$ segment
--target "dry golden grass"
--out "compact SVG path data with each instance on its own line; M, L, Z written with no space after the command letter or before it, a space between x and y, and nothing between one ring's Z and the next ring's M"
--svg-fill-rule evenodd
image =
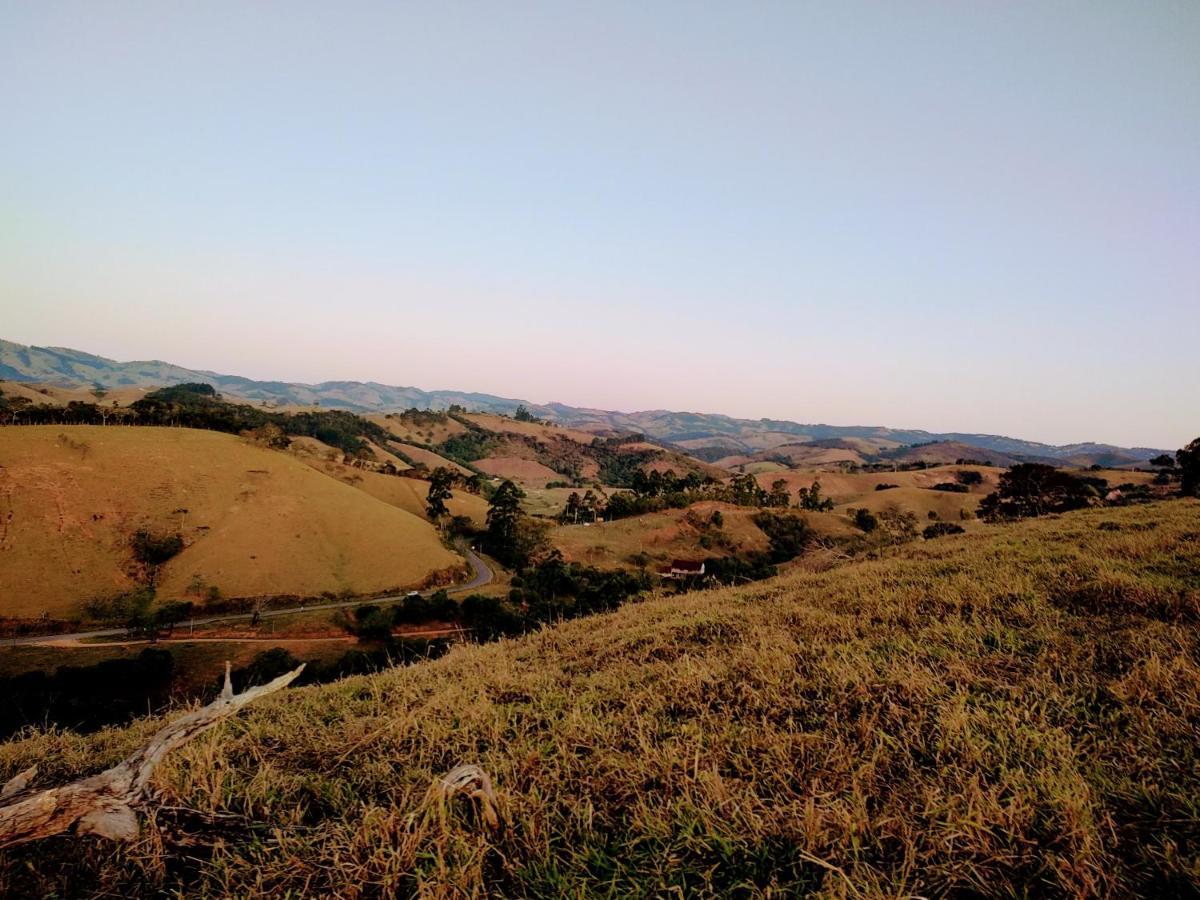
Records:
M552 529L549 536L551 543L561 551L566 560L608 569L633 567L632 557L645 553L655 564L677 558L698 559L713 556L743 555L749 552L767 550L767 537L751 520L757 511L724 503L704 501L683 509L674 509L590 525L563 525ZM724 523L720 529L690 524L690 520L702 524L716 509L721 511ZM706 548L699 543L704 534L710 535L710 546Z
M477 460L474 464L479 471L494 477L511 480L522 486L541 488L552 482L567 480L565 476L534 460L513 456L498 456Z
M247 828L229 831L211 851L169 852L152 836L129 848L62 838L0 856L0 891L13 896L176 893L241 896L597 896L1194 896L1200 885L1200 502L1181 501L1126 509L1088 511L897 548L881 558L740 588L658 598L508 642L456 649L440 661L278 696L174 755L156 777L168 803L245 816ZM91 736L35 735L0 747L0 780L38 761L50 782L101 769L127 753L158 725L148 721ZM493 779L502 825L492 830L469 798L442 800L430 786L460 763L478 764Z
M328 453L300 450L296 455L303 461L314 468L379 500L427 520L426 507L429 483L421 479L398 477L355 468L341 463L341 453L334 451L335 459L330 459ZM454 491L447 505L451 515L466 515L479 529L485 526L488 503L481 496L463 491ZM312 439L302 439L322 448L332 449ZM296 448L297 441L293 440L292 449ZM403 464L396 460L399 468Z
M488 431L502 434L507 433L533 437L546 441L566 440L585 445L590 445L596 436L592 433L553 425L547 423L521 422L507 417L484 413L471 413L463 417Z
M363 417L379 425L402 441L434 445L441 443L452 436L464 433L467 429L464 425L448 416L439 421L418 421L414 418L405 419L401 414L368 413Z
M414 463L424 465L431 470L441 467L450 469L468 476L472 474L470 469L432 451L402 443L394 443L393 447Z
M0 428L0 615L77 614L82 601L131 589L129 538L137 529L182 533L187 547L164 567L159 586L160 599L184 595L194 583L217 586L225 596L362 592L418 584L434 572L463 564L461 558L443 547L434 529L420 518L316 471L287 454L262 449L230 435L192 429L80 426L39 426Z
M0 390L6 398L24 398L35 404L49 404L57 406L64 406L71 402L79 402L111 406L115 404L124 407L140 399L155 389L148 387L128 387L104 389L102 396L98 397L92 389L81 387L65 387L54 385L0 380Z

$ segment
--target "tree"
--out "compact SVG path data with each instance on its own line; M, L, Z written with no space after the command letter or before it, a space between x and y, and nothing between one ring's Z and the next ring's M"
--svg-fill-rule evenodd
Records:
M1170 454L1164 453L1149 460L1149 464L1153 466L1172 468L1176 466L1176 461Z
M531 413L527 407L522 404L518 406L514 414L514 420L522 422L536 422L537 420L535 416Z
M1197 438L1176 453L1176 458L1181 474L1181 491L1184 496L1200 496L1200 438Z
M441 521L449 512L446 502L452 498L451 486L454 480L454 473L446 467L436 467L430 477L426 506L426 512L431 521L440 525Z
M569 521L577 523L581 501L580 495L573 491L568 498L563 512L559 518L562 523Z
M826 511L834 509L833 500L821 497L821 486L819 480L815 480L810 488L800 488L798 492L799 505L801 509L813 511Z
M486 542L492 555L504 562L512 563L516 544L518 524L521 516L520 501L525 495L511 480L505 480L495 492L490 501L486 521Z
M778 479L772 482L771 488L769 494L769 506L785 508L790 505L790 496L786 479Z
M980 512L987 519L1032 517L1082 508L1100 496L1097 487L1052 466L1038 463L1023 463L1013 466L1000 476L998 490L984 498L980 505Z

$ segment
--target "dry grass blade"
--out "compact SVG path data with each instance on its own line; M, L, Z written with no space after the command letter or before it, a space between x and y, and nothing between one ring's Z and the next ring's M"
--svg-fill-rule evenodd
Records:
M0 849L62 833L74 828L80 834L94 834L116 840L135 839L139 831L135 810L149 802L148 785L155 769L167 753L206 731L254 700L283 688L301 674L302 666L268 683L237 694L233 694L227 662L225 688L215 701L171 722L156 733L146 745L115 766L96 775L55 788L33 792L28 786L36 771L36 766L27 769L5 785L0 797L10 802L0 808Z

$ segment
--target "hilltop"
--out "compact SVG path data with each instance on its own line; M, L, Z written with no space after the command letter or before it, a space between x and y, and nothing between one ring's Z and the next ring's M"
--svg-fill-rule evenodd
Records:
M1188 895L1200 882L1197 841L1200 614L1200 502L1185 500L1120 509L1090 510L896 548L880 556L751 585L648 600L513 640L457 648L440 660L271 697L219 732L173 753L157 777L166 804L225 815L219 835L181 850L153 839L121 854L91 840L63 839L11 850L0 856L0 892L22 896L170 892L245 895L300 893L369 896L423 892L517 896L798 894L847 895ZM49 732L0 746L0 781L37 761L50 783L115 763L157 727L153 720L88 736ZM433 786L459 762L482 766L496 787L501 825L492 830L468 798L444 801Z
M361 412L392 412L411 408L441 410L456 406L472 411L511 415L522 405L539 418L563 426L605 436L637 433L687 450L703 460L757 452L780 443L796 443L804 440L859 439L878 449L951 440L1019 459L1050 459L1073 465L1121 466L1142 463L1166 451L1142 447L1128 448L1105 444L1054 445L989 434L943 433L875 426L835 426L768 419L748 420L723 415L659 410L628 413L576 407L560 403L539 404L477 392L432 391L367 382L342 381L307 384L255 380L176 366L162 361L119 362L68 348L30 347L0 339L0 379L114 389L157 386L199 382L210 384L223 393L267 406L324 407Z

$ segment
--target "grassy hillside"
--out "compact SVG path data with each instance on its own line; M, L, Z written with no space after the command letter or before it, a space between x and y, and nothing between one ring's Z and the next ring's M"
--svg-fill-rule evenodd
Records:
M768 550L768 538L752 520L759 510L726 503L703 501L684 509L674 509L590 525L571 524L554 527L548 536L552 545L563 553L565 559L602 568L627 568L635 566L637 558L646 557L649 565L657 566L677 558L696 559L761 552ZM724 522L719 528L710 524L712 513L719 510ZM706 547L700 541L707 536Z
M185 595L197 585L216 586L224 596L356 592L419 584L433 573L463 564L460 558L442 546L433 528L397 503L384 502L316 471L290 455L253 446L234 436L193 429L75 426L33 426L0 429L0 615L62 617L78 613L83 600L117 594L134 587L130 538L138 530L182 534L186 548L162 568L159 598Z
M1115 510L1094 510L897 548L885 557L739 588L656 599L512 641L456 649L439 661L273 697L217 733L175 752L157 778L168 803L244 816L247 826L225 825L217 845L169 852L155 838L121 851L87 840L57 840L0 854L0 892L18 896L148 892L373 896L389 893L531 896L760 895L819 891L829 896L1194 895L1200 884L1200 635L1200 502L1181 501ZM39 761L49 781L101 768L131 751L156 725L148 722L91 736L37 735L0 747L0 779ZM442 801L429 787L461 762L478 763L495 781L504 825L490 830L466 799Z
M356 468L341 462L342 454L335 452L330 454L328 448L313 439L299 438L292 440L289 451L310 466L377 499L427 520L426 506L429 487L428 481L413 478L397 477ZM488 504L483 497L460 490L453 492L447 506L451 515L466 515L479 529L485 526ZM404 465L395 459L394 464L400 469Z

